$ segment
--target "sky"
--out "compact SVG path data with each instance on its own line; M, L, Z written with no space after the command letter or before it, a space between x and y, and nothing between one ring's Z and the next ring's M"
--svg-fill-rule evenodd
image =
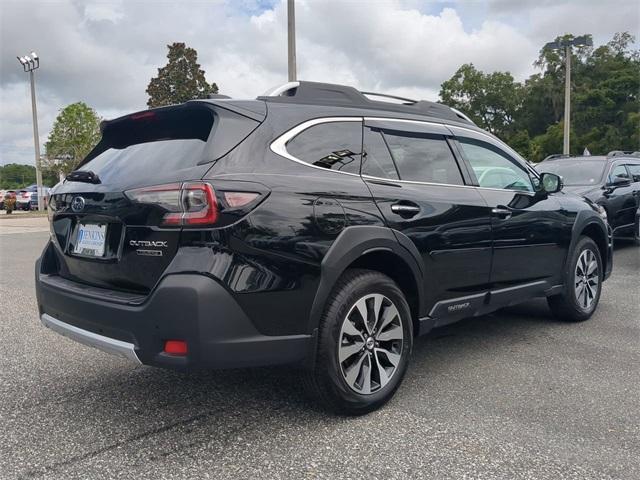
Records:
M15 57L37 51L42 65L36 73L38 115L41 145L45 143L56 116L64 106L81 100L96 110L100 117L108 119L146 108L146 87L159 68L166 63L167 43L184 42L198 51L198 59L209 82L216 82L222 93L237 98L254 98L269 88L287 81L286 0L211 0L207 1L151 0L91 1L69 0L0 0L0 163L35 163L28 77ZM532 64L543 44L564 33L592 34L596 45L608 42L615 32L628 31L640 38L640 3L636 0L497 0L475 1L363 0L340 1L324 0L296 0L298 79L348 84L367 91L376 91L422 99L437 100L439 88L462 64L470 62L483 71L509 71L520 81L536 71Z

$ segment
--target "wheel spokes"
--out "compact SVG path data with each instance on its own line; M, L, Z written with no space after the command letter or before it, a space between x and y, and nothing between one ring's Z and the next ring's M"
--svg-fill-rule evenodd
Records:
M369 353L366 357L366 362L363 362L362 375L363 373L362 386L361 390L363 394L367 394L371 393L372 367L371 356Z
M380 360L378 356L378 351L375 351L375 361L379 378L380 382L380 385L383 386L387 384L389 380L389 377L385 368L381 365Z
M366 331L369 335L371 332L368 319L368 310L365 296L356 302L355 306L361 317L363 322L363 325Z
M381 331L377 336L377 340L381 342L386 341L397 340L401 340L403 337L402 327L398 325L393 325L385 331Z
M380 325L378 329L379 332L382 332L386 327L388 325L397 318L400 316L395 305L391 304L386 306L383 313L380 321Z
M388 360L394 368L397 367L398 364L402 355L395 353L383 348L377 348L375 349L376 353L382 353Z
M367 356L364 352L360 357L345 373L345 379L352 388L357 389L356 382L361 372L365 358L367 358Z
M343 377L350 388L360 394L371 394L383 388L390 380L400 363L402 350L404 337L403 326L399 311L392 301L383 295L375 293L364 296L356 301L349 311L341 326L338 348L338 360Z
M350 345L341 345L339 351L339 359L340 363L341 363L350 358L354 355L362 350L364 346L364 341L356 342Z
M342 329L343 334L346 334L353 337L359 337L358 340L364 343L365 339L363 335L355 326L348 317L343 324Z

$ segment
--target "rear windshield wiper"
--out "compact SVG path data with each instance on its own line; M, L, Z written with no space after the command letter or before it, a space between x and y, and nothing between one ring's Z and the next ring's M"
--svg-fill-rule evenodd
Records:
M97 174L89 170L84 171L82 170L78 170L70 173L65 177L65 181L83 182L95 184L100 184L101 182Z

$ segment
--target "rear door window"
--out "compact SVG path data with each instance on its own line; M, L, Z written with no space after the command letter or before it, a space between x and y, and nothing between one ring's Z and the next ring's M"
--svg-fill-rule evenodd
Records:
M310 127L303 131L287 143L286 148L288 153L299 160L314 166L331 170L356 174L360 174L360 159L362 147L362 123L356 121L350 122L331 122L318 124Z
M389 148L401 179L404 180L453 185L462 185L464 181L454 156L448 144L443 135L393 130L384 130L382 134L385 141Z

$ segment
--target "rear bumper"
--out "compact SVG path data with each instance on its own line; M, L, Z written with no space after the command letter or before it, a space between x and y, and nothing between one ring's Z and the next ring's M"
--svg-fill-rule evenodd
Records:
M166 276L148 297L113 295L107 289L102 296L97 289L83 286L60 277L42 274L39 260L36 264L36 293L41 321L47 327L78 342L148 365L178 369L203 368L230 368L301 363L313 342L311 335L268 336L260 334L227 290L212 278L196 274L179 274ZM170 355L163 351L165 340L185 340L189 346L187 356Z
M97 348L108 353L128 359L138 363L141 363L135 351L135 345L132 343L125 342L91 332L60 321L45 313L41 315L41 321L44 326L60 334L80 343Z

